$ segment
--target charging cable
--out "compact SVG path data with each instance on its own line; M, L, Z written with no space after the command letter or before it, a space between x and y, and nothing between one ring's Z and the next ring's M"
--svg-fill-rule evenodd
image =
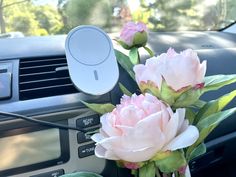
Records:
M49 122L47 121L39 120L29 117L18 114L5 112L0 111L0 115L2 116L9 117L19 118L27 121L39 124L46 126L52 127L55 128L63 129L70 130L68 129L73 130L79 131L85 133L86 133L88 132L84 129L79 127L74 127L61 124Z

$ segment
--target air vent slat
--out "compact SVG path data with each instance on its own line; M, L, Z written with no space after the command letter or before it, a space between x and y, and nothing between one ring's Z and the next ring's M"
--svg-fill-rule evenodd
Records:
M33 91L37 91L47 89L51 89L60 87L64 87L73 86L73 84L65 84L63 85L58 85L43 87L34 88L28 89L24 89L20 90L21 94L23 92Z
M56 69L67 66L66 57L60 57L40 58L28 58L20 60L20 74L19 76L20 100L25 100L39 98L59 95L75 93L78 92L72 84L70 79L68 70L65 69L61 70Z
M58 61L56 62L63 61L64 63L65 59L66 58L55 58L41 59L42 58L38 59L36 58L33 60L26 60L21 62L22 65L29 63L32 63L41 62L41 63L45 62Z
M67 65L66 62L65 58L64 60L61 59L57 60L59 59L54 59L52 60L43 60L29 61L22 63L21 64L22 68L27 67L31 67L32 65L35 66L42 66L54 64L59 64L63 63L63 64Z
M40 66L32 67L22 68L21 70L21 74L34 73L39 73L51 71L55 71L56 69L56 68L64 66L66 66L66 64L54 64L52 65Z
M53 78L41 80L35 80L23 82L20 83L20 85L29 84L41 82L54 81L64 79L70 79L70 77L63 77L61 78Z
M24 74L20 75L21 81L22 82L33 81L37 80L41 80L43 77L43 80L47 79L56 78L65 77L69 77L69 73L68 70L64 70L66 71L54 72L55 71L49 72L36 73L28 74Z
M32 82L28 84L22 84L20 85L21 89L22 90L36 88L44 88L45 85L50 86L54 86L52 87L57 86L55 87L65 84L71 84L71 83L70 79L56 79L54 80L45 81L37 82Z
M20 92L20 95L27 95L27 99L21 99L23 100L27 100L31 99L42 98L52 96L64 95L67 94L75 93L79 92L73 87L75 86L69 85L65 85L67 86L59 87L51 87L45 88L42 90L35 89L27 91L27 90ZM49 93L51 94L48 94Z
M24 74L20 74L20 78L21 77L27 76L25 77L29 76L40 75L48 74L52 74L56 72L54 71L51 71L47 72L36 73Z
M20 69L24 70L29 69L34 69L48 67L54 68L55 67L61 66L65 66L68 64L64 63L60 63L62 64L55 64L45 65L33 66L23 67Z

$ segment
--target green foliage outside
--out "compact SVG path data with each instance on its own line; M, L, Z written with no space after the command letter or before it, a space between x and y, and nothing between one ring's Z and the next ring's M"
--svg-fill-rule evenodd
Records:
M122 24L130 20L141 21L148 24L149 29L156 31L198 30L212 30L219 29L235 21L236 1L234 0L177 0L179 1L173 0L55 0L53 5L50 0L0 0L0 21L1 33L20 31L26 36L39 35L46 35L65 34L75 26L88 24L100 26L108 32L116 32L121 28Z
M3 2L3 6L5 5L7 6L3 9L3 15L5 23L5 28L6 32L19 31L23 33L25 35L40 35L57 34L63 26L63 24L61 20L61 16L57 13L57 8L50 5L38 6L34 5L32 1L6 0L0 0ZM12 4L15 3L17 4Z
M155 31L167 31L190 30L213 30L220 29L235 21L236 1L234 0L177 0L140 0L140 6L133 15L136 20L140 20L144 21L149 24L149 28L153 29Z

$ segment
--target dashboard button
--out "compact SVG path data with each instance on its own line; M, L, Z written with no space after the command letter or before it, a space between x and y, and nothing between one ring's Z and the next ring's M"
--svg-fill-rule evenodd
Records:
M32 177L58 177L64 174L64 170L62 169L58 169L60 170L57 170L49 172L43 173L37 175L29 176Z
M89 116L82 118L77 119L76 123L77 127L84 128L85 128L97 125L100 123L100 119L98 115L91 115L93 116Z
M78 143L82 143L86 142L91 141L91 138L92 134L89 134L89 135L82 132L78 132L77 137L77 139ZM99 129L98 127L93 129L88 130L88 132L92 132Z
M79 158L83 158L89 156L94 155L95 145L95 143L91 143L93 144L90 144L79 147L78 152Z

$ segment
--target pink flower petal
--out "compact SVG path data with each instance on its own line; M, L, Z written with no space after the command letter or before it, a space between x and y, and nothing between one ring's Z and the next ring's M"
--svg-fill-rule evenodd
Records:
M122 133L117 129L115 128L114 123L111 122L116 120L112 120L112 116L111 116L112 114L111 113L107 113L100 117L100 121L102 125L102 128L105 133L110 136L116 136Z
M178 149L184 148L190 146L197 141L198 137L199 137L199 133L198 129L194 126L190 125L186 130L176 137L168 144L163 148L163 151L170 150L170 151L174 151Z
M104 138L100 133L97 133L93 135L92 134L91 138L93 141L98 142L102 141Z
M179 116L178 113L174 113L171 117L169 121L165 127L164 130L164 132L163 132L165 136L165 142L168 143L176 136L178 129L179 120Z
M120 158L119 158L111 151L106 150L106 149L99 145L98 144L95 148L95 155L100 158L103 158L111 160L120 160Z
M176 112L178 113L179 117L178 130L179 131L183 124L185 119L185 109L183 108L179 108L181 109L177 109Z
M207 63L207 62L205 59L201 64L199 68L199 71L197 79L198 84L203 83L203 79L206 73Z
M121 159L125 161L132 162L141 162L151 159L153 156L157 151L155 147L148 147L150 148L146 148L135 150L129 149L131 150L115 149L114 150L115 154Z
M139 120L140 121L144 116L145 118L145 113L141 108L140 110L137 106L131 105L129 105L125 107L120 110L120 116L119 121L121 125L131 126L135 126Z
M145 82L147 83L149 81L153 82L158 88L161 88L162 78L162 77L159 71L158 66L157 58L155 57L153 57L147 60L145 65L141 64L134 66L133 71L134 69L136 81L139 85L141 82Z

